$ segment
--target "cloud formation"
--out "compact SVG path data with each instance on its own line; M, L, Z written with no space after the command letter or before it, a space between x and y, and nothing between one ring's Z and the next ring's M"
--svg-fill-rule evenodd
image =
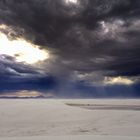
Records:
M110 77L122 77L120 84L123 84L124 78L133 79L134 83L131 85L139 83L140 67L140 43L139 39L140 33L140 1L138 0L84 0L31 0L0 0L0 23L9 27L15 32L10 35L11 39L15 39L19 37L23 38L45 49L50 51L50 59L43 63L43 67L48 75L54 76L56 81L61 92L63 91L75 89L75 84L80 83L96 86L102 86L106 76L109 80ZM18 74L10 67L11 74ZM14 63L14 68L17 69L19 64ZM20 64L23 68L28 66ZM64 83L71 86L63 86ZM33 67L32 71L36 71Z

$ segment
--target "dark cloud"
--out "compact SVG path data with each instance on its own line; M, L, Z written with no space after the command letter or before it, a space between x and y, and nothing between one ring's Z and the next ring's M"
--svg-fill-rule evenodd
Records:
M14 58L7 56L3 55L1 56L0 57L0 68L1 66L0 75L0 92L14 91L19 90L33 90L46 91L52 89L55 85L55 79L50 75L48 75L44 73L43 74L41 70L36 68L36 69L31 66L25 65L21 63L16 63L14 60Z
M140 43L139 39L140 31L140 0L79 0L77 4L71 3L66 3L65 0L4 0L0 0L0 23L6 24L12 28L17 32L16 36L21 36L31 41L35 44L39 45L49 50L54 57L50 62L49 66L46 66L48 70L60 83L64 81L74 82L78 80L72 77L78 77L80 74L85 75L90 75L92 80L91 81L95 83L99 81L103 81L105 76L123 76L132 77L140 75ZM10 71L10 76L13 74L24 73L26 69L30 74L39 75L32 69L28 68L25 66L19 67L16 63L16 66L10 66L10 70L7 68L5 72ZM1 70L6 68L2 66ZM82 80L88 80L86 78Z

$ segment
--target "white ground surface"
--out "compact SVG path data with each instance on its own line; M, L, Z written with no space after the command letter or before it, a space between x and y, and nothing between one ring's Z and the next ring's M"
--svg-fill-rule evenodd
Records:
M65 104L68 103L74 104L107 105L128 105L133 106L135 105L140 106L140 100L129 99L123 100L108 100L104 99L98 100L87 100L89 99L81 100L64 100L54 99L56 100L50 99L11 99L13 100L5 99L0 99L0 140L50 140L95 140L136 140L140 140L140 110L109 110L103 109L100 110L96 109L92 110L79 107L71 106Z

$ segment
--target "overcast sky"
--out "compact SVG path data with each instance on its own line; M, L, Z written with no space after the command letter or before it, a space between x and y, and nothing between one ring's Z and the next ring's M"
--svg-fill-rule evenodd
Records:
M0 88L1 94L8 93L10 94L17 91L36 91L51 95L55 97L135 97L140 97L140 0L0 0Z

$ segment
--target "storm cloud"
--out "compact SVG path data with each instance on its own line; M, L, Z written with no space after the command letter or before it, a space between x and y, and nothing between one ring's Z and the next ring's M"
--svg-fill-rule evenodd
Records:
M14 39L17 37L21 37L31 42L36 45L38 45L42 48L44 48L50 52L51 58L43 62L43 72L47 74L41 77L47 77L52 76L55 81L57 81L57 91L64 92L84 92L78 89L77 83L86 89L106 87L111 85L106 84L113 78L119 77L133 81L129 86L134 86L139 84L140 66L140 40L139 42L140 34L140 0L73 0L1 0L0 2L0 24L8 25L14 32L14 34L10 34ZM30 80L34 78L38 80L40 79L37 68L27 66L21 63L21 64L14 63L14 61L10 59L15 65L8 64L8 68L2 66L0 70L4 72L5 75L11 78L19 74L21 78L23 69L30 75L25 78L26 80L22 83L31 83ZM123 83L117 83L122 86ZM0 64L4 65L5 61ZM3 79L1 83L3 83Z

